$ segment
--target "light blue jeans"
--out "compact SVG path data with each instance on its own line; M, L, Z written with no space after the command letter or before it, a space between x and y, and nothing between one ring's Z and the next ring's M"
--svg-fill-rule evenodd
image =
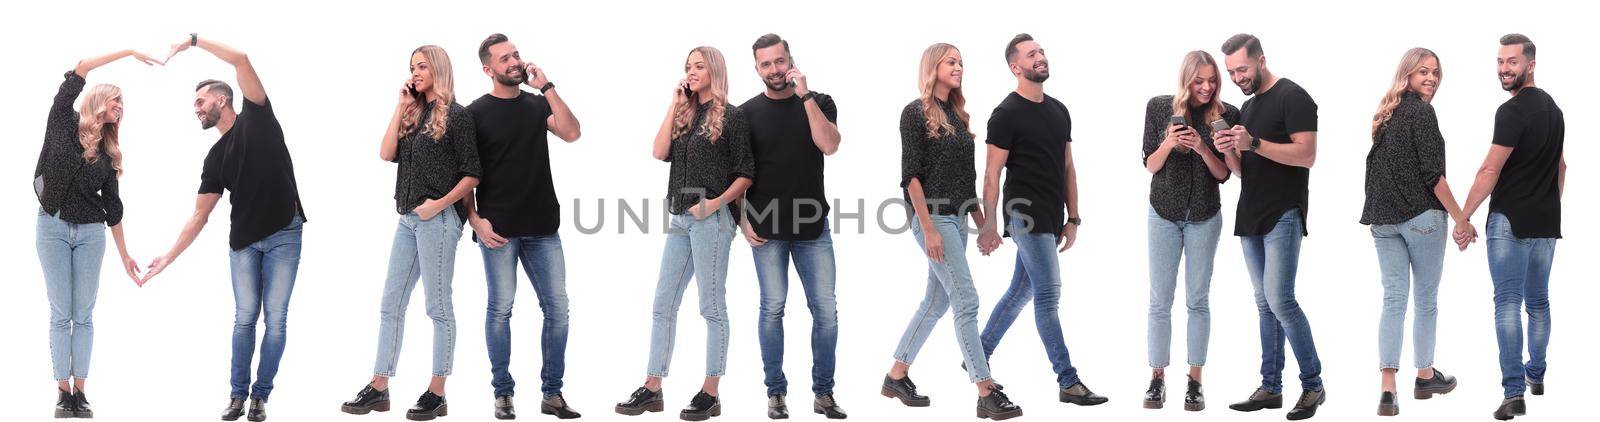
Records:
M92 312L96 301L101 267L105 250L105 235L106 227L104 223L74 224L47 214L41 209L38 214L36 229L36 247L43 272L50 309L49 341L54 380L64 381L70 378L83 379L87 377L93 343Z
M452 371L456 329L452 300L452 283L457 244L462 233L462 223L453 206L447 206L441 213L425 221L413 211L401 217L395 233L386 280L382 293L379 341L374 373L386 377L394 376L402 345L405 315L412 293L419 279L423 281L426 297L426 313L433 322L433 376L449 376Z
M1553 238L1519 238L1514 235L1509 221L1503 214L1491 213L1486 224L1489 266L1494 285L1495 321L1504 397L1523 395L1527 379L1539 384L1544 379L1546 367L1546 354L1551 332L1551 318L1549 300L1549 277L1552 267L1557 240ZM1529 361L1522 362L1524 342L1521 313L1524 306L1527 314L1526 348Z
M663 377L668 375L674 346L678 310L691 278L697 281L700 313L707 323L706 356L706 377L716 377L724 374L727 354L729 329L725 299L725 280L732 240L735 234L735 227L729 210L725 208L701 220L696 220L692 214L673 215L664 252L652 310L652 325L647 372L648 376Z
M1220 213L1202 221L1173 221L1163 218L1150 207L1148 218L1149 280L1150 286L1147 335L1148 360L1151 368L1166 368L1170 363L1170 354L1172 319L1171 310L1174 303L1180 262L1185 263L1185 294L1187 313L1187 363L1191 366L1204 366L1207 358L1210 326L1209 294L1215 255L1222 227L1222 218Z
M957 341L969 372L969 380L975 383L991 379L990 369L983 351L983 342L977 325L978 298L965 254L968 235L959 215L930 215L936 231L940 234L944 247L943 264L927 259L928 274L925 295L899 342L893 357L900 362L910 365L938 322L947 310L954 309L954 325ZM926 250L920 222L913 216L911 229L921 252Z
M1437 326L1437 296L1442 274L1446 242L1449 233L1446 212L1441 210L1429 210L1401 224L1389 225L1374 225L1370 227L1378 255L1383 291L1383 304L1379 330L1379 353L1380 369L1398 369L1403 337L1408 291L1414 289L1415 313L1413 319L1414 365L1419 369L1432 367L1433 363Z
M1028 220L1019 213L1012 213L1009 230L1018 250L1010 286L995 306L981 335L985 358L992 355L1003 337L1027 304L1032 303L1036 328L1060 388L1067 388L1079 382L1077 370L1071 363L1069 351L1065 344L1058 312L1061 287L1061 280L1056 233L1029 233L1026 225Z
M240 399L251 397L267 400L274 387L274 381L286 344L287 312L298 269L302 247L303 218L295 216L289 225L275 233L238 251L230 251L230 269L236 306L235 323L232 339L231 390L230 397ZM256 329L258 320L265 320L266 332L262 335L259 361L255 384L251 386L250 365L256 350Z

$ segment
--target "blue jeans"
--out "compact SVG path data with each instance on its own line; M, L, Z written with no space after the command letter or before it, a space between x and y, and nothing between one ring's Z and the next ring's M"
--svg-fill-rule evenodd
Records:
M563 385L564 361L569 326L568 299L566 290L564 253L559 233L541 236L509 237L505 245L492 249L480 243L488 286L488 301L485 330L494 388L496 397L512 395L515 383L508 369L511 358L511 335L510 322L517 284L517 264L519 260L535 292L543 317L541 337L542 369L540 373L542 382L541 391L547 396L559 394Z
M54 380L63 381L73 378L83 379L87 377L93 342L92 312L96 301L101 267L105 249L105 223L73 224L47 214L41 208L36 225L36 247L43 272L50 309L49 341Z
M240 250L230 252L230 267L236 308L232 344L231 377L231 397L243 399L248 396L266 400L274 387L273 382L285 348L288 306L296 278L302 247L303 220L296 215L289 225L275 233ZM257 368L256 383L251 387L250 365L256 348L256 328L258 320L265 320L266 330L261 339L261 359Z
M769 240L761 246L751 248L760 288L759 338L768 395L787 395L787 383L783 371L784 335L783 320L788 289L789 260L793 258L795 269L799 275L813 322L811 335L813 392L818 395L831 394L834 384L835 357L838 329L835 289L836 268L829 223L824 219L824 230L817 239L803 241Z
M1262 389L1275 393L1282 392L1282 373L1285 363L1285 339L1292 346L1299 365L1302 388L1308 390L1322 389L1321 366L1315 347L1309 322L1295 298L1294 291L1304 223L1297 210L1291 209L1281 215L1275 227L1265 236L1241 236L1243 254L1250 274L1259 315L1259 324L1262 352Z
M653 318L647 374L656 377L667 377L675 342L677 313L691 278L697 280L700 312L707 325L706 354L706 377L716 377L724 374L727 354L729 329L725 299L725 280L731 243L735 233L733 219L726 208L700 220L696 220L690 213L672 216L651 314Z
M1526 379L1538 383L1543 381L1546 368L1546 353L1551 330L1551 318L1549 310L1549 278L1556 246L1556 238L1521 239L1514 235L1509 221L1503 214L1491 213L1486 226L1488 241L1488 260L1494 287L1495 321L1503 388L1505 397L1519 396L1524 393ZM1529 361L1522 363L1524 337L1520 312L1524 305L1528 316L1527 347Z
M969 372L969 380L975 383L991 379L990 369L984 354L977 324L978 298L965 255L968 236L959 216L943 215L930 215L932 222L944 245L943 263L927 260L928 274L925 295L899 342L893 358L908 365L912 363L939 320L947 310L954 309L954 326L957 341ZM911 230L919 246L919 251L927 250L920 222L912 217Z
M422 279L426 297L426 313L433 322L433 347L432 376L447 376L451 374L456 331L452 300L452 283L457 244L462 232L462 225L454 207L447 207L430 220L423 220L414 211L400 217L394 237L386 281L383 288L380 309L381 318L378 349L374 372L377 376L394 377L403 339L405 312L418 279Z
M1161 217L1151 207L1148 218L1148 235L1150 288L1147 335L1148 360L1151 368L1166 368L1170 362L1171 328L1171 310L1174 303L1180 261L1185 262L1185 295L1187 311L1187 363L1191 366L1204 366L1207 358L1210 326L1209 293L1215 255L1222 226L1222 218L1220 213L1202 221L1171 221Z
M1056 233L1033 234L1025 226L1027 219L1019 214L1013 214L1009 226L1011 236L1018 249L1013 279L1005 294L998 301L981 335L986 360L992 354L1025 305L1032 301L1037 330L1060 387L1067 388L1079 382L1077 370L1072 366L1068 349L1064 342L1058 311L1061 283Z
M1436 340L1438 288L1442 277L1443 263L1449 229L1445 212L1441 210L1429 210L1401 224L1389 225L1372 225L1370 229L1377 249L1383 289L1383 304L1379 330L1379 353L1380 369L1398 369L1404 331L1404 323L1409 289L1414 289L1415 301L1414 330L1414 365L1419 369L1432 367Z

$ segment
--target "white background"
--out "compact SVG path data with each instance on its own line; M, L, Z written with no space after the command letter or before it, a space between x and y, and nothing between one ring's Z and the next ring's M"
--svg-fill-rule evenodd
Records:
M763 4L547 2L345 4L341 2L116 4L24 2L10 5L0 22L0 39L8 40L0 126L11 130L0 193L13 202L0 213L9 234L0 246L11 277L0 300L0 397L7 397L7 420L44 419L55 399L47 343L47 302L33 244L36 201L28 186L49 100L77 59L128 47L159 54L194 31L249 52L287 134L308 215L300 276L290 312L289 342L269 414L276 420L357 420L336 410L369 379L374 355L379 297L395 220L391 197L394 167L374 155L412 48L428 43L444 46L454 58L459 101L465 104L491 87L473 60L479 41L492 32L506 32L527 59L545 68L583 124L583 138L573 145L552 140L551 153L563 215L572 321L565 395L589 419L621 420L611 409L643 380L652 296L664 235L616 231L615 198L661 198L668 168L647 153L689 48L714 45L729 58L732 100L740 103L761 89L747 46L761 34L775 31L791 41L797 66L838 103L843 145L828 161L828 194L850 203L899 197L898 115L912 97L920 52L932 42L952 42L965 52L967 106L981 141L988 113L1016 84L1001 58L1004 45L1016 32L1031 32L1048 51L1054 71L1045 91L1071 108L1084 220L1077 247L1063 255L1061 318L1074 362L1089 386L1112 398L1108 405L1085 409L1057 403L1054 378L1026 311L993 359L995 375L1030 418L1274 420L1282 411L1243 415L1225 408L1259 385L1257 316L1236 238L1224 235L1216 258L1206 412L1180 411L1183 366L1174 366L1168 409L1147 411L1138 406L1146 383L1146 173L1137 161L1146 99L1173 92L1181 55L1190 50L1216 51L1226 37L1245 30L1262 37L1271 70L1304 86L1320 105L1320 155L1312 175L1310 233L1302 251L1298 296L1314 327L1330 398L1319 419L1373 419L1378 396L1377 329L1381 291L1370 232L1359 223L1370 117L1405 49L1424 45L1442 56L1445 78L1435 104L1448 145L1450 182L1461 199L1489 144L1494 109L1508 97L1494 78L1498 36L1524 32L1541 46L1536 78L1569 115L1570 192L1551 286L1555 327L1550 352L1549 395L1529 401L1531 419L1569 419L1578 414L1592 334L1596 229L1584 212L1596 201L1584 120L1596 114L1593 41L1600 38L1577 2L1524 2L1481 4L1455 2L1291 3L1200 2L988 3L767 2ZM89 393L102 420L212 420L226 402L233 303L227 268L228 207L224 201L193 248L142 290L123 276L109 244L95 317L97 334ZM880 233L870 204L864 233L836 224L840 329L836 396L856 420L969 418L973 400L948 323L940 323L912 372L935 406L909 410L876 394L894 347L923 293L926 267L909 234ZM191 210L202 158L218 134L198 129L190 104L193 84L204 78L234 79L232 69L203 51L191 49L160 69L122 60L89 74L90 83L116 83L126 96L124 197L130 249L141 264L166 250ZM1449 252L1441 292L1437 365L1461 380L1457 392L1424 403L1409 399L1410 369L1400 373L1403 418L1487 419L1501 395L1484 243L1463 253ZM492 390L481 327L485 298L480 253L463 238L454 285L459 347L449 391L452 421L489 419ZM756 420L765 414L756 330L757 292L748 247L735 240L726 291L733 335L722 393L727 420ZM692 293L682 306L673 376L666 381L668 412L637 419L666 420L699 388L705 331ZM393 389L395 412L365 418L395 420L428 381L430 328L419 298L409 313L408 336ZM539 312L525 281L514 321L515 363L523 418L537 418ZM787 370L796 418L809 419L809 318L796 278L789 304ZM989 258L970 251L984 322L1011 275L1015 249L1009 244ZM583 200L586 225L593 225L597 199L609 200L605 232L582 236L573 224L573 200ZM1174 319L1173 362L1184 362L1182 295ZM1238 181L1223 185L1225 233L1231 233ZM1292 401L1297 369L1291 356L1285 375ZM1227 83L1221 98L1237 106L1245 99ZM891 226L902 222L898 208L885 213ZM1412 362L1409 337L1401 362Z

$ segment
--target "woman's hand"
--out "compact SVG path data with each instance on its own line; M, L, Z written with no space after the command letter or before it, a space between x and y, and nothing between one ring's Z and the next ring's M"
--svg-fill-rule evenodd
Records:
M930 227L923 228L923 234L926 256L934 262L944 264L944 246L942 237L937 230Z
M403 110L412 106L416 100L416 96L413 94L414 90L414 80L407 76L399 92L399 98L397 108Z
M687 90L687 77L678 82L674 89L672 104L673 109L674 109L688 102L688 96L691 92Z
M448 204L444 204L440 201L436 199L427 199L413 210L424 221L430 220L441 212Z
M137 286L142 287L144 281L139 277L140 267L137 261L127 254L121 254L121 259L126 272L129 277Z
M1457 221L1455 229L1453 232L1453 237L1460 251L1465 251L1470 244L1475 242L1478 235L1474 226L1469 221Z
M723 204L720 198L710 198L708 199L703 199L691 207L690 211L693 217L697 220L703 220L707 218L720 210Z
M131 53L134 58L147 65L151 66L164 65L164 61L157 60L145 54L140 52L135 51Z

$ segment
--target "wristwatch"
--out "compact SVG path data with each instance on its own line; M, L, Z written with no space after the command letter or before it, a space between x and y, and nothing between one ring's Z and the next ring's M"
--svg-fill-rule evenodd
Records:
M808 100L811 100L815 98L816 94L815 92L809 91L808 92L800 97L800 99L802 103Z
M197 33L190 33L190 44L188 44L192 47L197 45Z
M539 90L542 94L547 93L547 91L554 88L556 86L551 82L547 82L546 84L539 88Z
M1250 150L1255 151L1259 149L1260 145L1260 138L1253 135L1252 134L1252 138L1250 142Z
M1066 223L1069 224L1076 225L1081 227L1082 219L1077 217L1067 218Z

